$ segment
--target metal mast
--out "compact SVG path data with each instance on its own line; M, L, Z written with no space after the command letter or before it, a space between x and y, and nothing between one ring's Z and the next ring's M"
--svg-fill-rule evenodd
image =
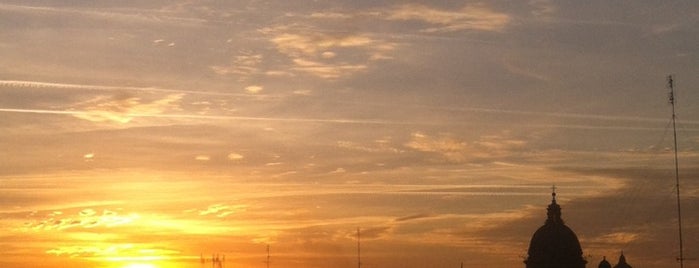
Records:
M672 121L673 127L674 149L674 155L676 187L677 208L678 220L679 249L679 256L677 259L680 264L680 268L684 268L683 244L682 227L681 206L679 176L678 153L677 135L676 128L675 98L674 97L674 81L672 75L668 75L667 80L668 86L670 90L669 97L669 101L672 106Z
M361 255L360 238L360 228L357 228L357 262L358 268L361 268Z
M266 264L267 268L269 268L270 264L270 246L268 243L267 248L267 255Z

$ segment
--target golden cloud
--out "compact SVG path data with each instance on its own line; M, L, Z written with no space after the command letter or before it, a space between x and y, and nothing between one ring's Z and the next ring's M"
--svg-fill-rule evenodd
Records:
M467 5L460 10L454 11L441 10L417 4L407 4L390 11L387 19L392 20L412 20L421 21L430 24L439 26L422 30L425 32L448 32L464 30L495 31L499 31L505 28L511 20L510 16L506 14L494 11L483 5Z
M115 95L110 98L100 97L85 102L85 107L79 107L85 112L72 114L74 117L94 122L112 122L124 124L130 122L135 116L153 115L160 114L168 110L179 109L178 103L182 98L184 94L171 94L159 99L147 103L142 101L142 99L131 94L122 93Z
M369 62L382 59L389 59L388 53L395 49L395 44L360 33L330 33L317 31L299 30L290 29L286 27L264 29L262 32L272 36L270 40L276 47L279 52L289 57L295 66L291 70L329 79L334 79L361 71L367 68ZM346 54L352 54L352 57L347 57Z

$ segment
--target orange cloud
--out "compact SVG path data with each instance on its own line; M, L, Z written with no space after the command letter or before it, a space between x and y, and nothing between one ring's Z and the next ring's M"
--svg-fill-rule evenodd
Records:
M417 4L407 4L391 11L387 19L392 20L415 20L438 26L422 30L425 32L450 32L464 30L499 31L505 28L509 23L511 19L509 15L494 11L483 5L467 5L460 10L454 11L441 10Z
M173 94L165 96L164 98L155 100L151 102L143 102L142 99L131 94L122 93L115 95L110 98L100 97L85 102L84 107L76 107L82 108L83 112L72 115L78 118L94 122L112 122L124 124L129 122L137 116L152 115L157 115L169 110L178 109L178 104L184 94Z

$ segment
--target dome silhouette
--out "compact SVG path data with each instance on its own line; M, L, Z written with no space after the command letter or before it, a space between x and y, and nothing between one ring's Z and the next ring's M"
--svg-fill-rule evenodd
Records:
M606 260L606 256L602 258L604 259L599 263L598 268L612 268L611 264Z
M582 255L582 249L576 235L569 227L565 225L561 217L561 208L556 202L556 194L554 190L552 194L552 201L547 210L547 219L544 225L539 228L533 235L528 250L528 258L525 260L526 268L584 268L587 262Z

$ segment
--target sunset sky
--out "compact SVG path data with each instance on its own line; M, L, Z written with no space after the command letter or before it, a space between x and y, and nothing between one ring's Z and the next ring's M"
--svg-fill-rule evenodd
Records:
M21 0L0 3L0 267L201 268L200 258L225 257L225 267L266 267L268 244L271 252L270 267L357 267L357 228L361 229L362 267L408 268L443 267L523 268L531 235L544 223L554 184L566 224L578 234L589 267L596 267L604 255L614 265L622 249L631 266L647 268L674 267L679 253L671 117L666 75L675 76L677 122L685 249L686 267L699 267L699 61L699 1L479 1L287 0L49 1Z

